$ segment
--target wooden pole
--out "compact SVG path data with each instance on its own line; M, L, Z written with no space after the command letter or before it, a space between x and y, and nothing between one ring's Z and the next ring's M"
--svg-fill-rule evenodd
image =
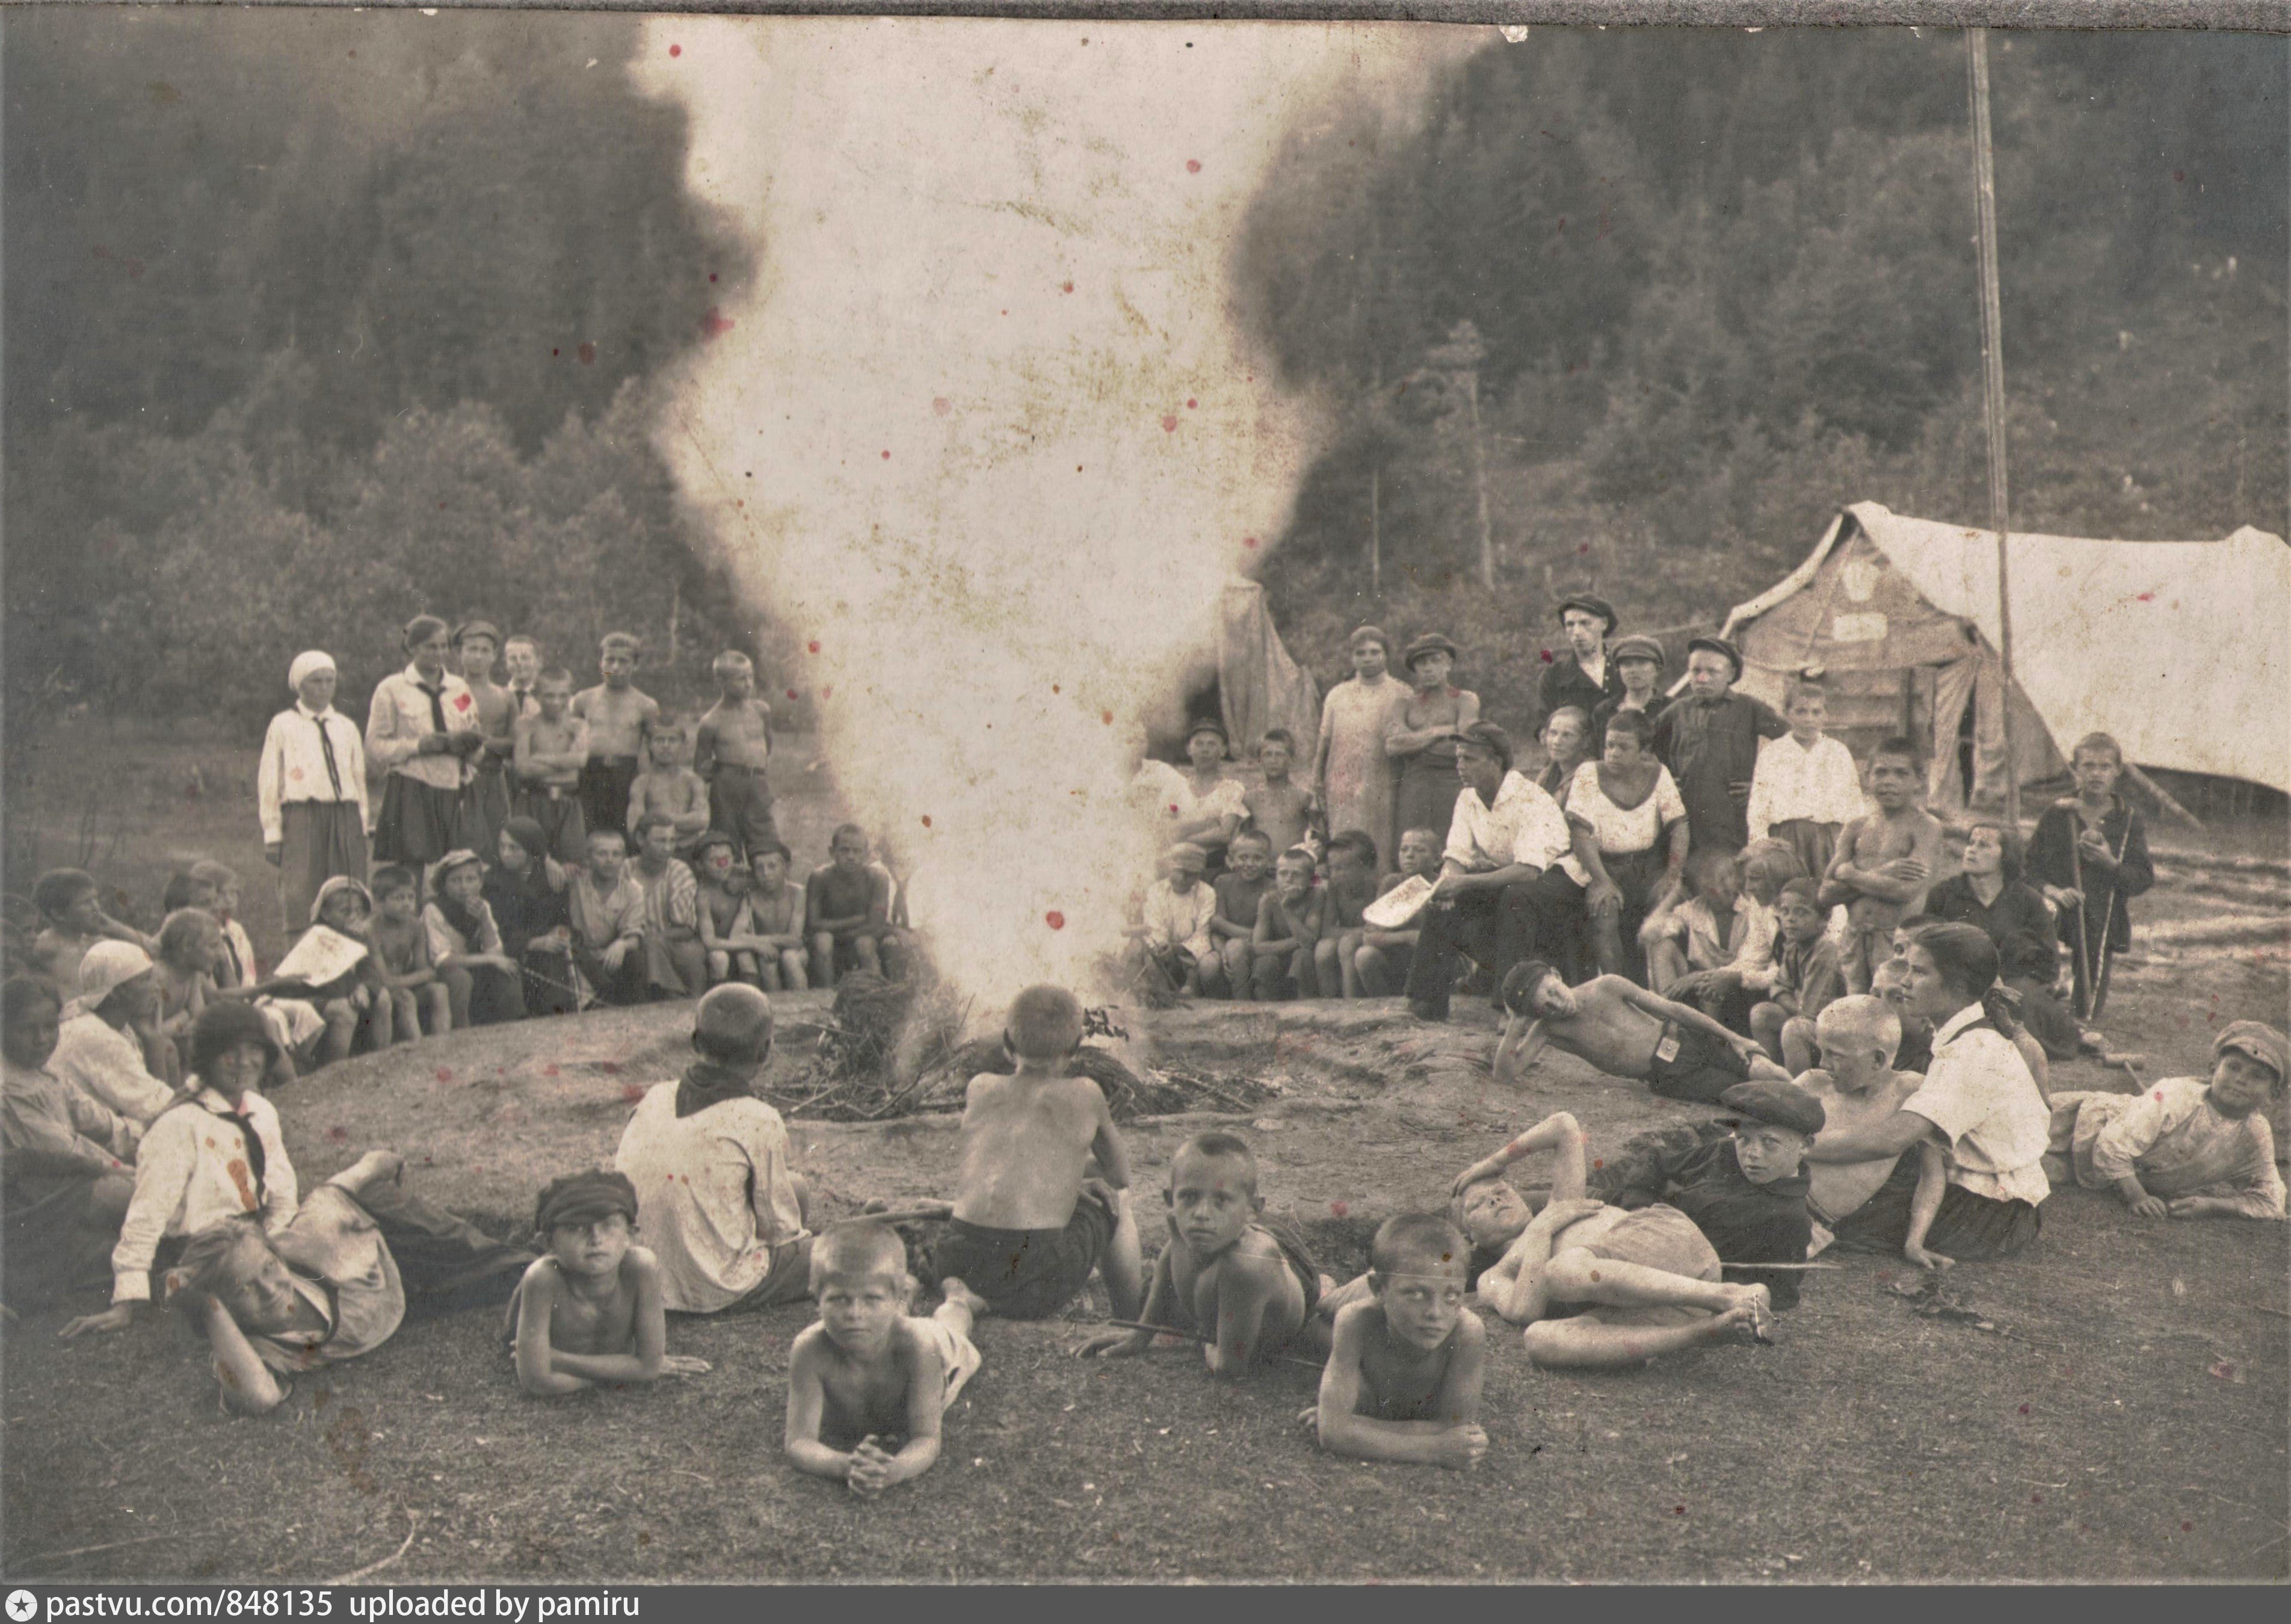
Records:
M1370 558L1371 578L1371 599L1380 599L1380 460L1371 467L1369 502L1370 531Z
M2012 613L2009 588L2009 494L2006 469L2006 413L2001 343L2001 315L1987 28L1976 27L1966 30L1974 151L1984 374L1984 397L1991 519L1996 536L2002 689L2000 712L2006 766L2005 783L2006 816L2017 829L2022 815L2015 760L2013 698L2015 690Z
M1466 375L1471 441L1471 455L1475 493L1480 558L1480 578L1483 588L1491 589L1494 585L1494 559L1477 384L1476 364Z

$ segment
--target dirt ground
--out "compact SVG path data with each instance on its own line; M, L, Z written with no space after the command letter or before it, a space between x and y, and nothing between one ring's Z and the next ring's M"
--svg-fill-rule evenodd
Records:
M1294 1367L1220 1385L1184 1349L1113 1366L1071 1358L1080 1323L984 1325L985 1370L949 1417L945 1458L926 1478L871 1506L788 1468L779 1451L787 1349L807 1311L671 1323L671 1347L712 1362L708 1376L547 1403L518 1395L491 1314L412 1324L377 1353L304 1384L283 1411L260 1422L224 1417L196 1335L169 1320L76 1347L58 1340L59 1311L5 1329L0 1505L11 1580L329 1579L371 1567L375 1580L909 1578L1832 1580L2209 1578L2287 1578L2290 1229L2245 1222L2142 1223L2107 1195L2067 1189L2046 1205L2044 1239L2020 1260L1956 1270L1950 1284L1996 1328L1921 1315L1891 1290L1917 1277L1901 1262L1857 1257L1815 1276L1772 1348L1715 1347L1623 1377L1538 1373L1512 1333L1495 1336L1483 1417L1493 1447L1471 1473L1350 1463L1322 1455L1292 1421L1314 1379ZM1452 1172L1547 1110L1574 1111L1601 1146L1685 1112L1558 1057L1525 1097L1488 1080L1493 1017L1468 999L1444 1029L1411 1022L1395 1004L1172 1010L1150 1021L1154 1062L1278 1086L1274 1102L1248 1115L1148 1119L1126 1130L1146 1215L1175 1146L1206 1125L1236 1127L1260 1150L1269 1207L1301 1220L1333 1274L1355 1270L1377 1220L1442 1202ZM480 1031L334 1068L281 1094L290 1149L307 1185L378 1144L406 1153L412 1186L506 1234L522 1229L547 1176L608 1160L636 1091L681 1067L689 1010L667 1006ZM2198 958L2158 953L2126 968L2103 1028L2152 1078L2200 1070L2217 1024L2247 1015L2281 1022L2291 989L2279 943ZM246 789L212 769L188 796L184 747L156 750L113 793L133 815L99 858L140 893L178 848L220 854L263 884ZM873 1125L792 1122L800 1161L832 1215L869 1198L948 1194L953 1121L944 1114ZM780 786L800 851L824 846L832 797L816 774ZM782 999L782 1075L802 1064L825 1001ZM2140 907L2142 921L2190 917L2223 903L2165 888ZM2133 1087L2087 1060L2055 1071L2059 1087ZM60 762L43 795L60 816L78 780ZM75 824L55 815L43 861L61 862Z
M1920 1316L1888 1290L1916 1271L1869 1258L1818 1275L1773 1348L1716 1347L1625 1377L1537 1373L1512 1334L1496 1336L1484 1417L1494 1447L1472 1473L1348 1463L1321 1455L1292 1422L1314 1383L1293 1367L1221 1386L1181 1349L1114 1366L1072 1359L1078 1323L985 1325L985 1369L949 1418L947 1455L927 1478L872 1507L789 1469L778 1451L787 1347L805 1311L671 1323L671 1347L711 1361L708 1376L551 1404L520 1397L489 1314L412 1325L378 1353L315 1379L267 1421L226 1419L191 1333L169 1323L69 1347L48 1314L13 1326L6 1342L5 1563L12 1579L331 1578L393 1556L388 1580L1115 1577L1824 1580L2285 1578L2287 1230L2245 1222L2142 1224L2104 1194L2056 1194L2040 1244L2022 1260L1960 1269L1951 1281L1997 1329ZM1415 1025L1391 1006L1177 1012L1154 1022L1158 1059L1279 1081L1280 1098L1257 1116L1141 1121L1128 1134L1148 1200L1178 1143L1212 1121L1241 1128L1265 1155L1269 1205L1303 1219L1333 1274L1357 1267L1368 1230L1391 1210L1437 1203L1453 1170L1537 1113L1564 1105L1604 1144L1680 1110L1557 1059L1539 1093L1521 1098L1486 1081L1493 1019L1469 1001L1447 1029ZM359 1060L305 1081L282 1102L297 1168L315 1181L376 1142L405 1149L414 1186L505 1231L523 1223L543 1176L608 1157L633 1091L681 1064L685 1013L664 1007L461 1034L412 1055ZM877 1126L795 1122L800 1161L833 1212L869 1197L946 1193L953 1122L944 1115ZM2155 1076L2199 1067L2214 1021L2282 1010L2281 967L2221 966L2195 993L2128 985L2110 1026L2140 1031ZM817 1000L784 1000L789 1065L798 1063ZM2059 1080L2107 1087L2089 1061Z

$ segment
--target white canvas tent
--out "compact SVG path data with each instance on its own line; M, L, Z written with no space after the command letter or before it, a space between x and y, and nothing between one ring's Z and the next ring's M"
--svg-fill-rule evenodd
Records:
M2291 792L2291 551L2281 539L2247 527L2216 543L2118 542L2014 533L2009 548L2016 681L2008 697L2002 683L1995 532L1901 517L1869 502L1842 511L1805 562L1766 592L1731 611L1724 631L1745 653L1743 690L1778 704L1790 678L1817 669L1830 691L1833 725L1860 753L1885 732L1908 732L1929 752L1932 797L1953 802L1968 799L1990 803L2003 797L2003 705L2014 705L2014 773L2023 784L2062 770L2063 751L2086 731L2110 732L2141 766L2239 779Z
M1259 583L1237 576L1227 582L1221 597L1217 628L1217 678L1222 719L1236 759L1252 760L1256 744L1269 728L1285 728L1298 738L1300 752L1309 752L1318 734L1321 697L1314 679L1294 661L1278 635Z

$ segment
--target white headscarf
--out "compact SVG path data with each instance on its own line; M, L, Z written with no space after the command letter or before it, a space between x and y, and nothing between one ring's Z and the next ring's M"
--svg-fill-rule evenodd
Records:
M92 1011L118 986L154 969L153 961L142 948L125 941L104 940L92 945L82 959L78 972L78 997L61 1013L64 1019Z
M335 672L336 665L331 655L323 651L312 649L299 654L290 664L289 677L290 691L299 695L301 684L308 677L320 671Z

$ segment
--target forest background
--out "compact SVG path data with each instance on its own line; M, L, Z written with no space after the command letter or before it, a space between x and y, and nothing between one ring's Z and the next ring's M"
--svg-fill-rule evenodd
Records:
M61 717L204 717L257 738L299 647L334 651L352 714L399 656L396 628L422 608L534 631L584 679L603 630L639 631L655 692L697 696L714 651L736 643L779 666L783 634L734 599L650 440L667 378L760 269L685 193L683 115L631 83L640 24L623 16L21 9L5 19L5 668L8 776ZM1797 562L1844 502L1976 524L1987 519L1971 157L1962 36L1951 30L1536 30L1470 56L1398 124L1364 109L1297 137L1254 205L1233 271L1236 301L1289 387L1319 392L1330 436L1262 572L1286 639L1324 683L1345 674L1342 633L1363 620L1454 635L1491 715L1522 724L1557 596L1596 585L1643 628L1714 620ZM2196 538L2286 525L2286 111L2291 41L2246 34L1998 34L1992 60L2015 527L2094 536ZM800 728L810 701L767 671L767 695Z

